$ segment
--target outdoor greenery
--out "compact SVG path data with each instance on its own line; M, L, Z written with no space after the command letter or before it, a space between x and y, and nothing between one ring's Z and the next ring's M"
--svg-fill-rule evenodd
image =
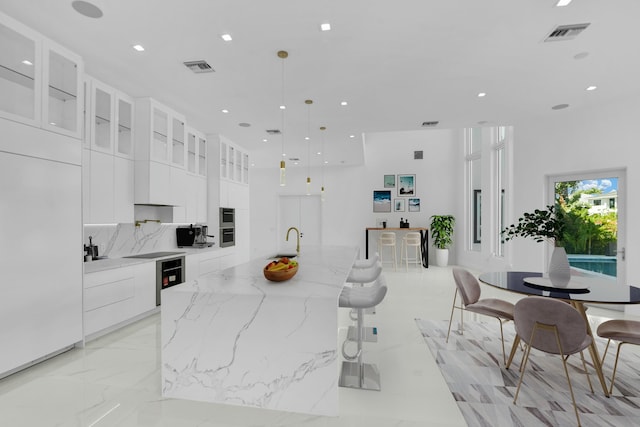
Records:
M447 249L452 243L453 227L456 219L451 215L433 215L431 218L431 222L430 226L431 230L431 237L432 237L434 246L439 249Z
M590 204L581 201L581 194L598 194L602 192L597 189L577 190L578 181L561 182L556 185L556 203L543 209L537 209L531 213L524 213L517 222L502 230L505 242L516 237L532 237L536 242L548 241L564 247L568 254L615 255L612 249L616 247L617 237L617 212L608 210L604 213L589 213Z

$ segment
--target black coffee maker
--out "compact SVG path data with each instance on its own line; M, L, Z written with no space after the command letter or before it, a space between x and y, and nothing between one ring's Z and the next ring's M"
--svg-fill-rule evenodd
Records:
M89 241L89 245L84 245L85 257L85 261L90 261L98 258L98 246L93 244L92 241L92 236L88 236Z

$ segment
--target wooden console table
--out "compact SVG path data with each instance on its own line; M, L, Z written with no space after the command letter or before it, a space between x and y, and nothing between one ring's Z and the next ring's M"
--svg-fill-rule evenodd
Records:
M368 227L367 227L365 230L365 256L368 260L369 231L416 231L420 232L421 236L422 263L425 268L428 268L428 229L421 227L397 228Z

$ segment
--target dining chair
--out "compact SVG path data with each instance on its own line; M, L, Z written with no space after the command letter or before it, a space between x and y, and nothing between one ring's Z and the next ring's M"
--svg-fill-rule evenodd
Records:
M409 268L409 263L416 264L421 270L422 266L422 238L420 232L409 232L402 238L401 257L401 264L403 260L405 263L407 272ZM409 247L413 248L413 257L409 258Z
M583 367L592 393L593 389L584 358L583 351L591 345L592 339L588 333L586 323L582 315L573 307L565 301L536 296L520 299L515 305L514 316L514 323L517 334L526 345L519 382L514 397L514 404L516 403L525 373L526 367L532 348L551 354L557 354L561 357L571 396L578 425L580 425L580 420L566 361L569 356L576 353L580 353Z
M604 360L606 356L611 340L619 341L617 348L616 356L610 385L609 394L612 394L620 351L623 344L631 344L640 345L640 321L628 320L621 320L618 319L606 321L599 325L597 329L597 335L608 339L604 354L603 355L602 362L604 365Z
M480 299L481 293L481 289L478 280L468 270L456 266L452 270L454 279L456 286L449 324L446 342L448 342L455 308L460 310L460 330L462 333L464 329L463 316L463 310L496 318L499 322L501 335L503 358L506 365L506 356L504 343L503 326L503 322L513 320L514 308L514 304L503 300L494 298ZM462 301L462 305L458 306L456 304L458 293Z

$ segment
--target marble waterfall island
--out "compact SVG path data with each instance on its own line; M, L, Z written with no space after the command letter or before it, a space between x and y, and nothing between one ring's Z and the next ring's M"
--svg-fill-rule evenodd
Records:
M304 247L299 258L299 272L286 282L270 282L264 278L262 270L269 260L262 258L218 272L203 276L195 280L162 291L162 389L164 397L169 397L330 416L338 416L338 339L337 334L338 298L356 255L356 249L345 247Z

